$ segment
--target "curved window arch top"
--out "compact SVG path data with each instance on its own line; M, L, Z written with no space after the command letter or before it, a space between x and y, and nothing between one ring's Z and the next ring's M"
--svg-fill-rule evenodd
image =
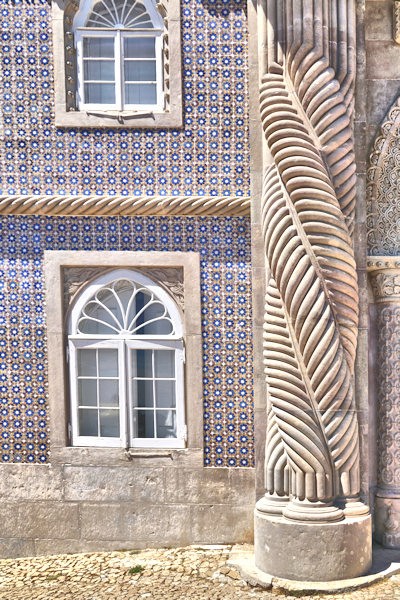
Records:
M77 52L77 91L79 108L87 110L112 110L121 111L164 110L163 77L163 42L164 22L153 0L84 0L74 19L73 26Z
M74 336L104 337L153 338L181 339L183 335L181 317L175 303L163 289L145 276L125 270L120 270L110 275L99 278L89 285L79 298L71 313L69 332Z
M86 0L81 7L74 19L74 29L85 27L86 28L142 29L163 29L163 22L161 17L154 4L151 0Z

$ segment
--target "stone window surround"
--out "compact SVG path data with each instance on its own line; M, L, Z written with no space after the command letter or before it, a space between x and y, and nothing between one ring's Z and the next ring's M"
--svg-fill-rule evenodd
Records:
M71 8L77 5L78 0L52 0L52 19L55 103L55 125L59 127L133 128L173 128L182 127L183 123L182 110L182 82L180 0L169 0L166 18L168 35L167 63L164 67L164 75L168 80L168 89L166 95L168 99L165 110L161 112L107 111L95 111L91 113L84 111L80 111L72 106L72 111L67 105L67 78L76 79L76 54L73 47L72 22L68 38L65 29L65 11L71 12Z
M48 377L49 410L51 433L51 461L52 465L63 464L117 465L137 457L146 458L168 457L195 452L194 458L196 462L202 460L203 434L201 326L200 291L200 275L199 254L194 252L88 251L44 251L44 267L47 313ZM85 447L71 447L68 435L69 398L67 385L68 379L68 369L66 363L66 318L64 306L64 272L66 268L89 268L100 267L105 269L118 268L182 268L185 307L183 320L186 359L185 370L185 404L186 422L188 435L186 448L166 450L154 448L136 449Z

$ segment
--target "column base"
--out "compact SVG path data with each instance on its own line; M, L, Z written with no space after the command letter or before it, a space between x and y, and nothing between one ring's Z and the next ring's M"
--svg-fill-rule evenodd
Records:
M323 523L294 521L281 516L267 514L255 509L255 566L272 576L301 581L331 581L349 579L366 574L372 565L372 547L371 518L369 514L353 517L347 517L340 521Z

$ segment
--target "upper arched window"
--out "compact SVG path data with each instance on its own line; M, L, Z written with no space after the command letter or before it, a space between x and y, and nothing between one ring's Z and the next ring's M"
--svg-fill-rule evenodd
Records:
M68 127L157 128L182 126L182 96L180 0L62 0L52 0L52 23L54 55L55 121L57 126Z
M78 105L80 109L93 109L118 110L137 109L160 110L164 109L162 50L164 27L162 18L152 0L84 0L74 19L73 25L77 55Z
M183 335L181 314L174 301L163 288L141 273L125 269L118 269L101 276L87 286L76 300L70 313L68 330L70 369L72 444L79 446L183 447L185 442L183 383Z

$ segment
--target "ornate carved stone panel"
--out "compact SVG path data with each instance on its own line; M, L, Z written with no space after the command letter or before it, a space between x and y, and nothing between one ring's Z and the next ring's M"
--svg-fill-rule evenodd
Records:
M400 97L390 109L387 117L381 127L381 131L375 141L373 150L370 157L370 165L367 175L367 231L368 251L370 255L400 255Z
M140 267L133 267L138 271L142 271L167 291L174 299L179 306L184 310L184 294L183 271L181 268L168 267L162 268L144 268ZM66 313L70 304L77 293L90 281L105 271L104 267L68 267L64 269L64 312Z

